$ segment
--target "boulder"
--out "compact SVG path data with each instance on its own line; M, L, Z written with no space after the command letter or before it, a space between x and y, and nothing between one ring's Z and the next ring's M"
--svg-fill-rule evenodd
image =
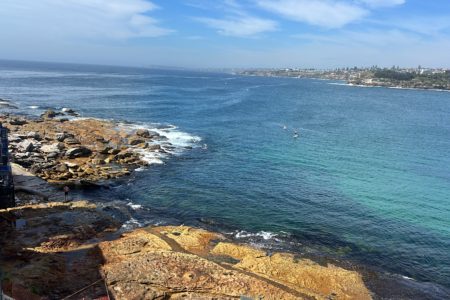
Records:
M70 108L63 108L62 111L63 112L68 115L75 116L79 116L79 114L74 110Z
M19 126L24 125L28 123L26 120L22 119L15 118L10 120L9 119L9 124L13 125L17 125Z
M113 149L109 146L104 146L106 147L102 147L98 149L98 153L103 154L109 154L109 150L110 151Z
M136 145L145 143L145 140L137 138L133 139L132 139L129 141L130 145Z
M19 151L20 152L30 152L34 150L35 149L35 145L30 141L29 140L25 140L17 144L17 148Z
M61 132L63 133L56 133L55 135L55 139L59 141L59 142L63 142L65 139L69 137L69 135L65 132Z
M92 151L89 149L83 146L79 146L81 147L76 147L68 149L65 154L68 158L86 157L90 155L91 155Z
M60 143L52 143L54 144L46 145L42 146L41 148L41 152L48 153L60 153L63 148L64 150L64 144Z
M161 150L161 146L158 144L152 144L154 145L150 145L146 148L149 150L155 151L157 150Z
M19 136L15 134L16 135L11 135L9 136L9 140L10 144L13 143L17 143L23 140L22 139L20 136Z
M65 143L69 144L70 145L80 144L80 141L77 139L73 137L69 137L65 139Z
M51 119L55 118L57 114L56 113L56 112L50 109L46 111L42 114L41 113L41 118L46 119Z
M79 165L75 163L71 162L65 162L64 164L69 168L74 169L78 169L79 167Z
M149 130L145 129L139 129L136 131L136 135L140 137L148 138L150 137L150 133Z
M40 141L42 138L39 133L32 131L31 131L27 133L27 138L32 138L38 141Z

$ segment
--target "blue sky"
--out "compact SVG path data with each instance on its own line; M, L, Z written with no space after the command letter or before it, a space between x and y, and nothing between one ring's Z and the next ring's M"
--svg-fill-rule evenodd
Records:
M223 0L21 0L0 0L0 59L34 60L141 66L162 65L166 66L227 68L232 67L306 67L329 68L345 66L390 66L394 65L409 66L450 67L450 0Z

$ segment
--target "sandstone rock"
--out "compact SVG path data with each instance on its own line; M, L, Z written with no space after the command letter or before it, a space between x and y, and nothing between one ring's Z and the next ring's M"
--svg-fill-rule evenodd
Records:
M154 145L149 145L147 149L150 150L154 151L157 150L161 150L161 146L158 144L152 144Z
M81 142L77 139L73 137L69 137L65 139L65 143L67 143L69 145L81 144L79 143Z
M136 131L136 135L140 137L148 138L150 137L150 133L149 130L145 129L139 129L137 130Z
M72 148L71 148L66 151L65 155L69 158L85 157L90 155L92 152L91 150L83 146L78 147Z
M79 165L75 163L71 162L66 162L64 163L68 168L75 169L79 168Z
M115 148L108 151L109 154L115 155L119 153L120 153L120 151L122 150Z
M126 150L122 150L124 151L120 151L116 156L115 159L120 159L118 160L128 158L133 156L133 153Z
M63 173L68 171L68 166L65 164L59 164L59 165L55 167L55 170L58 172Z
M113 149L109 146L104 146L106 147L99 148L98 151L97 149L98 153L103 154L109 154L109 150L110 151Z
M60 153L63 148L64 150L64 144L60 143L52 143L54 144L47 145L43 145L41 148L41 152L48 153Z

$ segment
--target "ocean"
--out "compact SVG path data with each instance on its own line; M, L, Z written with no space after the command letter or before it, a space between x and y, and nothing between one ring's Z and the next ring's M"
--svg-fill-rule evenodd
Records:
M112 183L109 189L78 192L81 197L105 201L112 199L128 203L137 212L126 225L130 227L152 224L185 224L213 228L241 241L274 250L292 251L306 256L327 257L393 276L413 289L422 291L431 299L449 295L450 281L450 92L441 91L407 90L348 86L336 81L310 79L247 77L223 73L100 66L0 61L0 98L10 101L19 109L0 109L4 112L38 115L47 109L74 108L81 116L116 120L123 126L141 126L169 132L169 140L174 146L172 154L162 157L147 156L151 166L140 169L131 176Z

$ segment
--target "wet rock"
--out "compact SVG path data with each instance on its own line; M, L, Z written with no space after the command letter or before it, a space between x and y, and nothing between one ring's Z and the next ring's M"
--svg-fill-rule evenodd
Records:
M0 98L0 108L13 109L18 109L18 107L12 104L11 103L10 101L3 99Z
M145 143L145 140L137 138L136 139L132 139L129 141L130 145L136 145Z
M133 153L126 150L124 150L120 152L116 155L116 157L114 158L118 159L122 159L129 158L133 156Z
M41 114L41 118L46 119L52 119L56 117L57 115L57 113L53 110L50 109Z
M73 116L79 116L79 112L78 114L74 109L68 108L63 108L62 111L63 112L68 115Z
M85 157L91 155L92 151L89 149L83 146L78 147L72 148L71 148L66 151L65 155L69 158Z
M161 150L161 146L158 144L152 144L154 145L149 145L147 149L150 150L154 151L157 150Z

